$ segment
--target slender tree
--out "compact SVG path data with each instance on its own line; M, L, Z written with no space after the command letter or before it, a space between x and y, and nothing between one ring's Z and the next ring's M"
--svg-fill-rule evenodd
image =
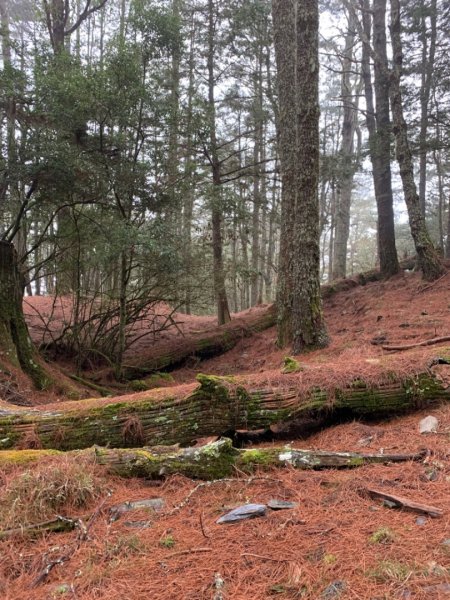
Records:
M405 200L408 211L410 227L418 258L418 263L425 279L431 281L439 277L443 271L443 267L431 240L420 205L420 201L414 178L414 169L408 134L408 128L404 117L401 87L401 79L403 59L403 54L401 38L400 7L399 0L391 0L391 11L390 28L393 53L393 65L391 73L390 92L390 99L393 117L393 127L396 140L396 155L400 170Z

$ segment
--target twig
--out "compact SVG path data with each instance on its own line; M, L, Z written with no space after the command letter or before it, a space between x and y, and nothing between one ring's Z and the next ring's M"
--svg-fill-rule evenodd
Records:
M179 551L171 554L166 557L168 558L172 558L178 556L194 553L208 552L212 551L212 548L205 547L201 547L199 548L195 548Z
M446 271L443 275L431 283L420 289L416 292L419 294L424 292L431 288L448 275L450 271Z
M413 344L394 346L393 345L387 346L382 346L382 350L393 351L402 351L412 349L418 347L429 346L450 341L450 336L445 336L441 337L438 337L427 340Z
M201 511L199 517L201 529L203 535L206 539L210 539L211 537L211 536L207 534L204 527L203 518L203 511Z
M102 508L106 501L111 495L111 490L106 495L99 504L86 525L85 526L81 519L78 519L79 532L76 539L75 543L68 547L67 552L58 558L48 563L36 579L32 582L31 587L33 588L44 582L54 567L61 565L69 561L74 554L80 547L82 542L88 539L88 534L94 522L100 513Z

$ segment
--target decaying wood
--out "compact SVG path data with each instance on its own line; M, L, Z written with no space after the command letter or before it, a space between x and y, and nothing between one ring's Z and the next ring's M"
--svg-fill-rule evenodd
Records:
M402 351L411 349L419 347L429 346L438 344L443 343L450 342L450 336L441 336L443 337L438 337L416 343L403 345L390 345L382 346L382 350L393 351Z
M185 448L160 446L151 448L117 449L96 447L71 453L76 457L91 457L92 461L104 466L109 473L126 477L137 477L160 479L175 473L207 481L217 480L231 476L237 472L253 473L257 470L285 467L301 469L353 468L371 463L389 463L423 459L426 454L425 450L412 454L365 454L349 452L335 452L320 450L307 450L284 447L259 448L238 450L232 446L232 441L226 437L199 447ZM36 461L49 458L45 450L19 451L0 451L0 467L4 467L12 460L15 464L20 463L20 455L25 451L29 465L32 452ZM132 509L151 505L158 510L160 500L152 500L131 505ZM120 512L127 507L128 503L114 508Z
M423 514L427 514L432 517L440 517L444 514L441 509L423 504L417 502L404 497L391 494L375 489L367 489L366 492L373 498L385 500L392 503L397 507L409 510Z
M78 519L67 518L62 516L58 516L54 519L43 522L21 527L0 531L0 541L8 538L24 536L31 537L44 533L65 532L75 529L79 523Z
M235 318L229 323L206 332L179 339L157 344L151 351L137 357L132 361L128 361L123 370L123 377L129 380L143 377L154 372L176 367L184 363L188 358L193 357L204 359L219 355L231 349L242 339L276 325L276 305L269 305L263 309L262 306L255 314L249 313L245 319ZM359 274L354 277L337 280L331 284L326 284L321 287L322 298L328 298L338 292L347 291L355 287L383 279L383 275L376 269ZM413 269L415 265L415 258L410 258L401 262L401 269Z
M267 428L276 423L299 422L307 421L309 425L319 419L335 417L342 415L356 417L372 416L382 417L401 413L450 399L450 388L429 370L417 375L408 377L395 375L395 363L386 357L379 369L384 369L383 383L377 386L368 384L360 377L354 376L347 384L331 389L321 389L318 384L302 387L302 373L290 376L271 387L247 384L245 377L229 378L213 376L197 375L199 386L187 394L186 386L169 388L161 397L161 390L152 391L124 401L120 396L107 404L82 401L58 411L29 410L16 408L0 410L0 449L27 448L27 440L32 440L34 448L52 449L65 451L85 448L95 445L121 448L176 444L189 445L199 438L220 435L238 430L254 430ZM320 369L327 370L325 365L317 370L317 381L321 379Z
M264 310L259 310L255 315L249 314L245 320L237 318L226 324L201 333L184 338L158 344L153 351L148 352L132 361L128 361L123 370L123 378L128 379L135 379L157 371L178 366L191 357L203 359L219 355L231 349L242 339L275 325L276 319L275 305L270 305Z
M231 440L224 438L199 448L173 449L166 451L160 449L156 452L150 448L136 449L118 449L96 448L96 458L98 463L106 466L109 472L126 477L141 477L158 479L174 473L180 473L192 478L209 480L224 478L236 472L251 473L260 468L267 469L288 466L299 469L351 468L371 463L386 463L416 460L420 460L425 456L424 452L413 454L363 454L348 452L334 452L285 448L265 448L238 450L232 447Z

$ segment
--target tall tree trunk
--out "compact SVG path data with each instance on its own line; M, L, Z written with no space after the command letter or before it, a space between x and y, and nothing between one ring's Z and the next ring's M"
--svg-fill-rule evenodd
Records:
M319 115L318 92L319 69L318 50L318 30L319 20L317 0L292 1L288 0L273 0L273 18L279 82L281 159L284 196L283 201L281 238L284 242L281 250L279 275L280 281L278 343L283 346L291 343L294 353L327 345L328 337L323 318L320 294L320 251L318 190L319 168ZM294 138L290 136L294 129Z
M354 69L353 57L355 38L355 27L353 13L349 13L342 65L341 98L343 106L342 141L339 156L340 160L338 199L335 216L335 233L333 259L333 277L338 278L346 277L347 253L347 248L350 226L350 213L353 183L356 161L354 149L354 139L357 123L357 112L358 92L353 93L351 78L351 74Z
M225 276L223 258L222 222L221 181L221 165L218 155L216 125L215 86L214 60L215 56L215 37L216 21L214 0L208 0L208 53L207 57L208 79L208 104L210 135L210 141L209 156L211 164L213 189L211 202L212 224L213 270L214 290L217 308L218 325L223 325L231 320L225 284Z
M320 247L318 185L319 181L319 59L318 50L319 28L319 15L318 0L300 0L296 7L296 92L296 163L297 167L296 186L297 195L295 209L293 251L293 313L292 317L293 333L293 352L298 353L302 351L326 346L329 342L322 311L320 288Z
M420 109L421 113L420 120L419 147L419 196L421 211L424 216L426 215L426 194L427 172L428 131L429 113L429 105L435 58L437 31L437 0L432 0L430 7L430 44L428 52L427 39L428 34L427 27L424 0L421 0L421 32L422 50L420 104Z
M179 172L178 167L179 160L178 153L178 147L180 112L179 104L180 88L180 69L182 42L181 39L181 0L172 0L172 16L176 24L177 32L177 37L174 43L171 60L170 88L170 108L168 142L167 173L168 197L169 204L168 209L172 229L175 233L179 231L180 221L180 207L178 183Z
M369 0L362 0L364 34L362 56L362 67L366 104L366 123L369 135L369 143L378 216L378 252L381 272L386 278L399 273L399 266L395 240L395 234L391 169L391 129L389 107L389 83L386 44L386 0L374 0L373 11L373 18L374 38L373 43L375 56L374 67L376 109L375 113L370 63L371 17Z
M253 109L254 113L255 127L254 147L253 156L254 167L253 178L253 204L252 225L251 282L251 306L255 306L258 302L258 294L260 278L260 220L261 206L264 199L262 195L261 167L260 162L262 158L263 148L263 133L264 129L263 118L262 77L263 56L261 47L258 53L258 62L257 69L254 75L254 93L255 99Z
M279 253L279 272L277 290L278 324L278 346L284 347L291 343L293 334L292 321L292 306L293 284L292 264L294 259L292 246L295 203L295 193L296 183L295 179L296 159L294 150L296 143L296 133L294 125L296 114L296 94L294 89L296 57L296 26L292 0L272 0L273 23L279 106L278 114L279 146L282 186L280 248Z
M186 314L191 314L192 290L192 223L194 203L195 171L195 166L193 142L193 115L195 64L194 49L196 28L195 25L194 13L192 16L190 34L190 41L188 65L188 90L186 124L186 153L184 174L186 187L184 195L183 208L183 250L187 274L185 294L185 310Z
M390 27L393 52L393 66L391 74L390 97L392 109L394 130L396 141L396 155L400 170L405 200L408 211L410 227L418 258L418 262L425 280L432 281L439 277L444 271L438 255L433 245L426 226L425 220L420 208L420 203L414 178L413 164L406 123L403 112L403 104L400 84L401 79L403 56L401 39L400 8L399 0L391 0L391 18Z

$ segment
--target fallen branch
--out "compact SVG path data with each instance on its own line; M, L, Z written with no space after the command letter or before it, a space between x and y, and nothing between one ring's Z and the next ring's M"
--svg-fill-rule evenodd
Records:
M287 448L265 448L238 450L232 447L231 440L225 438L198 448L159 450L157 453L150 448L136 450L96 448L97 463L106 466L109 472L125 477L142 477L156 479L177 473L197 479L215 480L227 477L235 472L252 473L257 469L278 468L288 466L299 469L351 468L373 463L389 463L423 459L426 454L425 450L415 454L361 454L349 452L332 452L316 450L303 450Z
M419 289L417 293L419 294L424 292L428 290L433 287L450 273L450 271L448 270L444 272L444 274L437 279L431 283Z
M0 540L8 539L12 537L27 536L33 537L40 534L45 533L64 532L71 531L79 525L79 520L77 519L68 518L61 516L57 516L55 519L31 525L0 531Z
M434 345L442 343L450 342L450 336L444 336L442 337L438 337L412 344L402 345L397 346L393 345L382 346L382 350L393 351L403 351L416 348Z
M409 510L423 514L427 514L432 517L440 517L444 514L441 509L416 502L407 498L386 493L382 491L374 489L366 489L365 491L373 498L383 500L392 503L397 507Z
M213 548L201 547L199 548L195 548L179 551L171 554L166 557L167 559L179 556L196 553L211 552Z
M111 492L108 492L106 496L101 500L93 514L89 518L87 525L85 525L81 519L78 519L79 532L75 541L75 542L67 547L67 551L59 557L49 562L34 581L32 582L31 587L33 588L45 582L48 576L55 567L63 564L69 561L82 544L83 542L87 540L90 529L100 513L107 499L111 496Z

